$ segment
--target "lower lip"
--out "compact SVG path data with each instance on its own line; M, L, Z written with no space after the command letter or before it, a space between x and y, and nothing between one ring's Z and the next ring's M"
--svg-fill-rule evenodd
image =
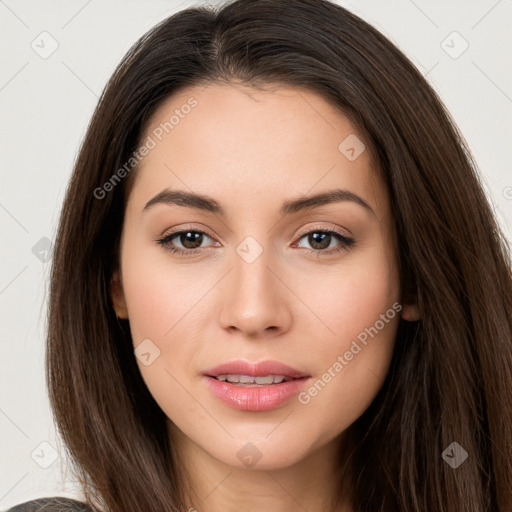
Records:
M209 376L205 376L208 385L213 394L226 404L236 409L247 411L260 412L274 409L282 405L298 394L305 384L310 378L306 377L276 384L260 386L245 386L235 385L225 381L221 381Z

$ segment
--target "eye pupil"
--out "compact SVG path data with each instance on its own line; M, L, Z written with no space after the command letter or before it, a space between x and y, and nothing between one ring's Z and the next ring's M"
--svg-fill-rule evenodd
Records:
M180 237L180 241L185 248L192 249L197 248L201 246L203 234L198 232L189 231L181 234ZM196 243L199 239L199 244ZM192 246L187 245L192 243Z
M329 247L331 234L327 233L319 232L314 232L309 235L309 242L311 246L316 249L324 249ZM325 246L325 241L327 239L328 242Z

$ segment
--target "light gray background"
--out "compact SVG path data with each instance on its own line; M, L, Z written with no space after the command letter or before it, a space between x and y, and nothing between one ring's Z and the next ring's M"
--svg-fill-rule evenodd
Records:
M0 0L1 66L0 81L1 142L0 153L0 222L2 238L0 253L0 313L1 317L0 400L0 510L35 497L58 495L81 497L66 467L62 445L56 437L44 382L44 342L47 284L51 254L46 250L54 239L60 207L76 154L101 90L121 58L138 37L168 15L199 2L158 1L68 0L54 1ZM395 0L338 1L376 26L407 54L437 90L464 134L481 169L486 190L496 209L499 219L510 240L512 220L512 174L510 169L512 110L511 42L512 0ZM59 44L57 50L46 59L39 54L51 50L52 38ZM452 32L457 31L470 46L456 59L465 42ZM40 35L44 30L52 36Z

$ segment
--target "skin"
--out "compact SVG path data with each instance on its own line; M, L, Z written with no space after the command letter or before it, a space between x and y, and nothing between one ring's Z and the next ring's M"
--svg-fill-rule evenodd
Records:
M129 319L135 348L148 337L161 353L148 367L137 360L144 381L169 420L169 432L191 480L190 506L200 511L269 510L277 512L333 510L351 512L349 501L334 509L333 499L337 492L334 474L343 432L367 409L382 385L388 371L400 314L407 320L419 319L417 305L401 303L396 245L388 192L379 177L367 143L366 149L352 162L337 147L351 133L364 141L350 122L316 93L281 85L266 93L237 85L210 84L181 90L160 106L148 125L146 137L192 97L199 103L142 160L129 197L122 233L119 271L113 275L112 299L118 316ZM223 404L206 386L201 372L231 359L278 360L311 375L315 383L350 347L353 340L396 303L404 306L324 388L305 405L294 398L277 409L265 412L240 411ZM285 216L278 214L283 201L338 188L346 189L366 200L374 213L351 201L342 201ZM156 204L143 212L146 203L165 188L193 191L216 199L226 211L226 216L173 204ZM180 228L205 232L200 250L192 258L173 254L155 240ZM337 229L357 242L348 249L334 237L316 252L307 233ZM248 235L254 238L264 251L250 264L235 251ZM236 455L250 441L263 456L249 469ZM177 236L170 244L183 248L189 239ZM340 246L339 253L319 255Z

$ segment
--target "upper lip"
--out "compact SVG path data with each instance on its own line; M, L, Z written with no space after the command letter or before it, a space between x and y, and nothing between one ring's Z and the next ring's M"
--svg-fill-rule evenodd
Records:
M253 377L272 375L279 375L296 379L311 376L307 374L278 361L268 360L257 362L250 362L242 360L234 360L214 367L203 372L204 375L214 377L228 374L254 376Z

